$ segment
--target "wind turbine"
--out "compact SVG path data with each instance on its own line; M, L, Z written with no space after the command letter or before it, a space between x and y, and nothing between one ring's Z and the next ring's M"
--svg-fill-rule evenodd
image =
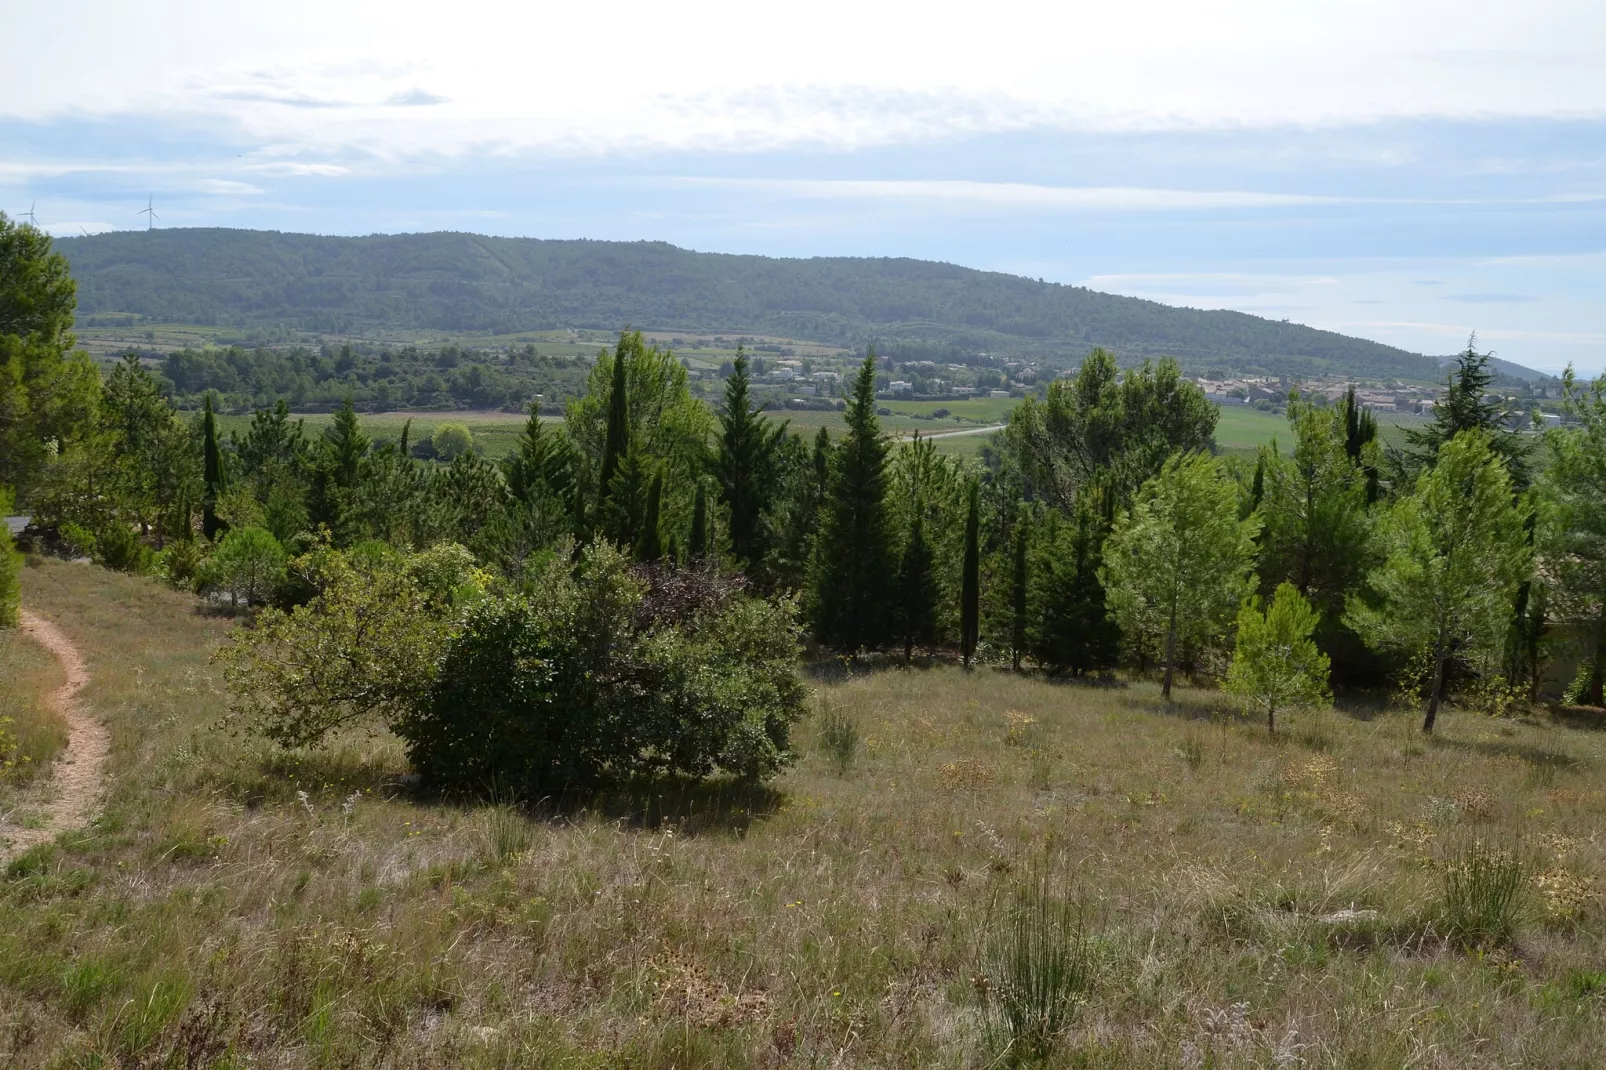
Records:
M34 210L36 206L37 202L35 201L31 203L29 211L25 213L19 213L19 218L27 218L32 226L37 229L37 220Z
M148 217L148 231L153 229L154 221L160 218L154 211L153 206L153 196L148 199L148 204L147 209L141 210L135 214L146 214Z

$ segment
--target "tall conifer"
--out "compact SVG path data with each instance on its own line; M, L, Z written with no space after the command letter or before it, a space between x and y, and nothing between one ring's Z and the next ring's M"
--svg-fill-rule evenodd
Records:
M720 498L729 511L729 536L731 552L743 568L751 570L763 563L765 544L762 517L774 494L774 455L787 424L768 421L750 403L748 357L739 348L732 375L726 380L724 411L720 414L721 436L712 468L719 483Z
M979 572L979 486L973 481L970 487L964 546L960 624L962 653L965 665L969 666L975 651L979 634L979 599L980 595Z
M708 536L706 490L704 484L699 479L695 491L689 545L689 556L692 561L700 562L708 555Z
M843 441L831 451L829 483L811 569L810 600L815 633L819 641L849 652L883 646L890 637L889 587L895 574L896 557L890 544L886 505L888 444L877 419L875 392L876 363L873 349L861 365L844 415L847 428Z
M1011 604L1012 616L1011 639L1012 664L1014 671L1020 671L1022 658L1027 640L1028 590L1028 523L1023 513L1018 520L1014 537L1011 583Z
M654 474L647 497L640 530L635 543L635 560L647 563L657 562L663 555L660 527L660 520L663 486L663 477L660 469Z
M203 532L207 540L215 541L223 525L216 513L217 502L223 491L223 469L211 394L209 390L204 396L203 407L203 464L204 468L203 517Z
M625 457L630 451L630 436L628 378L628 357L627 338L623 335L615 351L609 398L606 433L598 483L598 501L605 501L610 494L614 478Z

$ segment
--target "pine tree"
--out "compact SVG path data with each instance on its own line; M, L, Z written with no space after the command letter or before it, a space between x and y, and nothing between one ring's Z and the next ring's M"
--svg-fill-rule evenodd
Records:
M873 350L861 365L845 415L847 430L843 442L831 451L829 483L811 569L810 604L816 636L821 642L849 652L883 646L890 636L889 588L895 572L896 557L890 544L886 504L888 443L880 428L876 412L875 387L876 364Z
M216 513L218 499L224 491L222 458L218 443L216 423L211 393L207 391L203 403L203 457L204 479L203 508L203 533L208 541L215 541L223 525Z
M340 530L349 510L362 475L362 470L369 453L370 441L362 431L350 398L348 396L319 441L313 484L311 519L313 523L327 525L343 542L349 533Z
M598 488L599 504L608 499L616 473L626 457L631 451L631 429L629 413L627 338L622 336L614 355L604 446L599 473Z
M634 547L641 533L649 487L647 464L640 451L632 449L621 460L607 489L598 520L601 533L623 549L628 550Z
M940 593L934 569L934 557L932 548L924 533L922 516L917 508L911 521L908 539L900 561L897 583L898 630L904 643L905 663L911 663L913 646L918 644L929 648L935 644L937 606Z
M1443 447L1457 435L1468 430L1480 430L1486 435L1488 448L1503 462L1515 492L1528 487L1527 447L1522 437L1517 413L1506 405L1505 399L1487 393L1494 376L1488 366L1493 354L1477 352L1475 335L1456 359L1456 366L1447 379L1445 395L1435 407L1433 423L1421 430L1407 429L1405 435L1409 448L1405 457L1395 459L1403 474L1417 473L1434 463Z
M1266 714L1269 732L1275 732L1277 711L1330 704L1328 656L1320 652L1312 636L1318 621L1318 614L1294 586L1285 582L1277 587L1270 605L1263 610L1259 595L1246 599L1238 615L1235 651L1224 688L1253 710Z
M696 486L689 542L689 557L692 562L700 562L708 555L708 536L706 490L704 484L699 480Z
M1047 528L1040 536L1037 562L1032 571L1030 588L1033 608L1029 616L1028 644L1035 661L1052 674L1081 674L1112 670L1118 658L1120 633L1107 611L1105 590L1100 575L1104 542L1113 522L1114 493L1107 483L1101 482L1084 487L1074 520L1068 524L1051 514Z
M979 612L980 591L979 574L980 557L979 550L979 486L972 481L969 492L962 570L961 608L960 613L961 648L965 666L969 667L978 642L980 617Z
M1012 580L1011 599L1012 617L1011 640L1012 664L1014 671L1019 672L1027 640L1029 571L1028 566L1028 523L1023 515L1017 523L1014 538L1011 580Z
M637 562L654 563L664 556L660 528L660 518L663 490L663 474L659 469L654 474L647 497L640 530L635 543L634 555Z
M773 424L761 415L761 409L751 406L749 391L748 357L739 347L731 376L726 379L724 411L720 414L721 434L713 468L720 490L720 500L726 505L729 517L728 534L732 553L742 568L752 571L762 564L765 554L763 516L774 496L774 459L777 447L786 429L786 423Z

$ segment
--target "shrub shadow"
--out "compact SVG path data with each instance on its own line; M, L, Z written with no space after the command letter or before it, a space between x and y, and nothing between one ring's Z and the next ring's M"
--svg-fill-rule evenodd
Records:
M1574 755L1527 743L1498 740L1465 740L1435 736L1430 737L1430 745L1436 748L1454 750L1475 754L1484 757L1515 757L1534 767L1547 769L1558 772L1576 772L1588 768L1592 763Z

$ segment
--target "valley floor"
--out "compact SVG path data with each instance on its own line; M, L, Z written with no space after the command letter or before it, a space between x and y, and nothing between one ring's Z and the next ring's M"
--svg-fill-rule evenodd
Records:
M729 787L609 801L556 817L414 799L403 786L406 767L394 740L354 738L329 751L288 755L218 727L226 704L208 655L232 625L187 596L89 566L49 562L24 571L24 606L58 626L87 657L91 680L79 697L111 730L110 786L104 814L90 827L17 857L0 876L0 1062L21 1066L983 1066L995 1061L978 994L990 986L984 953L1015 890L1040 881L1080 902L1093 980L1050 1064L1095 1067L1597 1067L1606 1048L1606 933L1595 883L1606 861L1605 732L1449 712L1431 742L1416 735L1414 713L1296 717L1274 741L1261 725L1210 720L1217 695L1197 690L1168 713L1149 684L1094 690L985 671L886 671L815 683L822 701L856 721L864 743L840 774L819 745L819 718L799 727L801 761L766 792ZM1443 935L1444 865L1482 842L1522 856L1527 911L1510 948L1466 951Z

